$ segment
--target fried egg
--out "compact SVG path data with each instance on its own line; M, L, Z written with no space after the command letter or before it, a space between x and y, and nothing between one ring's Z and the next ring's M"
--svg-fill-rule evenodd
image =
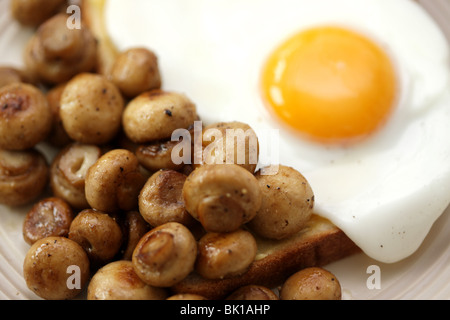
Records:
M111 0L106 3L107 30L120 51L135 46L145 46L153 50L159 57L164 89L184 92L195 102L202 120L207 123L222 121L241 121L253 126L260 139L260 145L271 144L275 132L279 134L276 147L270 155L277 154L277 162L297 168L308 179L315 193L315 212L329 219L340 228L369 256L379 261L389 263L402 260L417 250L433 224L450 203L450 90L449 45L436 24L420 6L409 0L283 0L155 1L143 0L123 1ZM273 157L262 155L261 164L274 162Z

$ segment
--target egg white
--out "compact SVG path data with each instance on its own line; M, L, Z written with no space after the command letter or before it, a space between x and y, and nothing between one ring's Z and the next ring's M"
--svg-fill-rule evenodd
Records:
M248 123L258 132L261 144L270 144L268 130L279 129L280 135L278 150L280 163L295 167L307 177L314 190L316 198L316 212L328 218L345 232L369 256L383 262L396 262L409 256L419 247L432 225L450 203L450 133L449 46L440 30L422 8L411 0L225 0L211 1L205 0L125 1L111 0L107 2L106 14L108 31L119 50L137 46L145 46L155 51L159 58L164 89L185 92L197 105L199 114L205 123L238 120ZM259 78L262 66L269 53L286 38L303 29L323 24L344 26L365 34L379 44L392 56L398 72L400 87L397 108L385 127L367 140L351 147L327 147L299 139L274 120L265 109L259 93Z

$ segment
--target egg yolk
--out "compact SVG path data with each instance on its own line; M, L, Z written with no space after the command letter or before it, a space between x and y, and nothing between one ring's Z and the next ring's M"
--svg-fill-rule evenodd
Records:
M385 52L372 41L366 37L352 31L337 27L319 27L301 32L290 38L275 50L264 65L262 76L262 94L267 105L279 119L293 129L317 141L324 143L346 143L359 140L374 132L386 122L394 107L396 94L396 77L393 65Z

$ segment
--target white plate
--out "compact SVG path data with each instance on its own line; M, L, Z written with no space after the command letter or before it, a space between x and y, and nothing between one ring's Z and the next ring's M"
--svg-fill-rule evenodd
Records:
M371 259L363 254L358 254L325 267L337 275L343 288L344 299L450 299L450 207L434 225L425 241L418 251L407 259L395 264L383 264ZM27 288L22 275L22 265L25 254L29 247L24 241L22 235L22 222L30 206L13 210L0 205L0 299L40 299ZM22 52L24 44L31 34L32 30L24 28L10 18L8 11L9 0L0 0L0 65L22 66ZM446 34L450 35L450 2L445 0L420 1L424 6L436 19ZM379 284L379 287L369 288L371 284ZM370 271L373 265L377 267L376 272ZM371 281L377 275L375 282Z

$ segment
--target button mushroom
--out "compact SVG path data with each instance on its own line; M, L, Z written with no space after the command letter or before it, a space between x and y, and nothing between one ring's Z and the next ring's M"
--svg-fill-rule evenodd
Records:
M178 222L184 225L189 226L195 221L191 215L186 211L182 194L182 190L187 177L183 174L172 170L160 170L155 173L148 179L139 196L139 211L145 220L151 225L155 227L170 222Z
M111 73L111 78L125 96L129 98L133 98L142 93L154 89L159 89L161 86L161 78L158 65L158 59L154 52L146 48L131 48L119 54L112 66Z
M157 171L161 169L168 169L177 170L181 169L184 165L183 163L179 164L175 164L172 159L172 152L179 143L178 141L172 141L168 140L166 141L159 141L143 145L139 145L136 149L135 153L139 161L143 167L150 171Z
M255 239L251 233L244 230L240 229L233 232L227 233L207 233L198 241L198 256L195 268L196 272L207 279L221 279L236 276L243 274L254 260L257 252L257 244Z
M184 94L159 90L154 90L144 93L138 96L129 102L123 114L123 127L126 134L134 143L145 143L170 138L174 130L181 128L188 128L197 119L196 106Z
M101 149L95 145L91 145L78 143L71 143L59 152L53 160L50 170L50 185L54 195L65 200L76 209L85 209L90 207L86 199L85 192L85 181L88 169L101 157Z
M341 300L341 287L339 282L335 275L325 269L316 267L311 267L299 271L288 278L282 286L280 292L280 298L283 300Z
M135 272L131 261L119 260L110 263L104 266L95 273L90 282L88 287L87 298L89 300L164 300L168 295L165 289L149 286L140 279Z
M13 17L23 25L35 27L39 25L44 22L57 12L59 8L63 6L66 2L66 0L12 0L10 4L11 13Z
M33 83L33 81L27 73L22 70L17 69L17 68L5 66L0 66L0 88L7 85L14 83Z
M39 89L32 85L21 83L14 83L0 88L0 148L10 150L25 150L33 147L45 139L50 131L52 124L52 114L45 96Z
M244 224L253 219L260 207L262 199L260 187L254 175L247 170L235 164L217 164L202 166L193 171L187 178L183 188L183 197L187 211L196 219L200 221L205 230L212 232L230 232L236 230Z
M261 171L257 172L256 177L262 192L262 205L255 217L250 221L248 225L251 230L263 237L271 239L283 239L301 231L311 216L314 205L314 194L310 185L304 176L296 170L290 167L280 165L277 175L262 175Z
M54 16L43 23L29 41L25 49L24 60L27 67L34 76L47 83L52 84L58 84L66 82L79 73L92 71L96 64L97 43L89 29L82 25L80 29L71 29L67 28L68 15L60 13ZM43 9L47 5L42 5ZM41 8L36 11L41 12Z
M111 261L120 250L122 242L122 231L118 223L110 216L108 214L90 209L86 209L79 213L72 222L70 228L68 237L79 244L87 253L92 265L95 266L100 266Z
M31 246L26 255L23 266L23 274L28 288L43 299L52 300L62 300L74 298L81 293L89 278L90 270L89 260L85 251L75 242L64 237L49 237L37 241Z
M116 149L108 152L99 158L89 169L86 176L85 184L85 192L86 198L91 207L98 210L108 212L116 212L121 210L128 211L135 210L138 206L138 196L142 188L146 181L146 176L143 172L135 155L130 151L123 149Z
M140 241L134 250L132 260L134 268L139 277L147 284L158 287L169 287L184 279L194 269L194 265L197 255L197 244L189 229L177 222L171 222L155 228L148 232Z
M187 168L193 168L192 160L192 152L188 153L185 159L184 152L185 142L182 140L188 137L184 137L181 141L177 140L173 141L171 139L160 140L139 145L135 148L135 153L141 165L150 171L154 172L163 169L167 169L176 170L185 173ZM190 139L189 144L190 142L191 151L196 150L194 146L195 124L194 122L185 130L189 131ZM174 154L178 159L174 159ZM180 157L182 161L178 161Z
M44 190L48 181L49 169L46 160L42 154L38 150L18 151L12 151L0 150L0 203L10 206L18 206L28 204L37 198Z
M248 170L249 172L254 173L258 163L259 155L259 145L258 138L254 130L247 124L236 121L231 122L221 122L212 124L205 127L203 131L203 139L202 143L203 151L203 162L207 164L222 164L226 163L231 164L237 164Z
M59 198L53 197L43 199L35 204L26 215L23 225L23 237L26 242L31 245L41 239L52 236L68 237L68 235L70 226L74 217L74 214L72 209L67 202Z
M82 73L71 79L67 84L61 96L60 116L62 120L63 126L70 138L81 143L101 145L109 142L120 132L122 115L124 107L124 101L119 91L115 85L105 77L101 75L88 73Z

